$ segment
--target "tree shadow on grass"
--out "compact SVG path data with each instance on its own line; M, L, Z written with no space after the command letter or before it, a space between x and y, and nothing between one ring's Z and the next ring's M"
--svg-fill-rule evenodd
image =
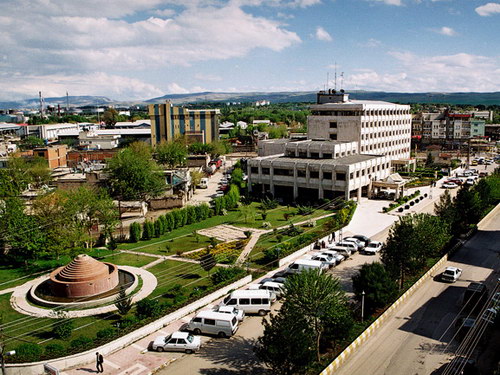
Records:
M243 375L252 374L259 375L268 374L268 370L264 366L262 362L257 358L253 350L255 343L255 339L247 339L240 337L233 337L229 339L217 339L209 341L198 354L200 356L218 367L225 367L223 368L210 368L200 369L200 374L213 375L234 375L238 374Z
M198 279L202 277L198 274L194 273L188 273L186 274L181 274L175 275L178 277L182 279Z

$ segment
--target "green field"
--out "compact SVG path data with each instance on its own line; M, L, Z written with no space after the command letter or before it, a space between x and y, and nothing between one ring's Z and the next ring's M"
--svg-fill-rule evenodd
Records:
M191 233L174 238L169 234L162 237L136 243L128 243L120 244L118 248L120 249L134 251L142 252L160 255L169 255L177 253L178 251L183 252L206 247L210 244L210 240L208 237L198 234L197 238Z

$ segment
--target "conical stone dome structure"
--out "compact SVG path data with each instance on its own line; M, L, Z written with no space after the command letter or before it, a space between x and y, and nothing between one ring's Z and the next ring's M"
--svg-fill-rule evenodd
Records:
M81 254L68 264L53 271L50 276L50 284L52 292L55 296L70 298L80 298L98 295L106 292L116 287L119 283L118 268L114 265L110 263L101 262L85 254Z

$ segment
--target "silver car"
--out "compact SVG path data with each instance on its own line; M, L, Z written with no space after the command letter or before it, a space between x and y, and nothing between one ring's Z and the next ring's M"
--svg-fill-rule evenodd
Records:
M154 341L152 345L152 349L158 352L169 351L183 351L189 354L199 350L201 343L200 337L194 336L187 332L177 331L168 336L158 336Z

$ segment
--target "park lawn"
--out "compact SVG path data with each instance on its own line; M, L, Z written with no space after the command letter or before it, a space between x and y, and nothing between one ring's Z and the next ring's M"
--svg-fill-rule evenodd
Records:
M120 245L118 249L126 249L132 251L144 252L159 255L163 255L176 254L178 251L183 252L206 247L211 243L209 237L198 234L197 238L191 233L175 238L168 238L169 236L165 236L147 241L143 241L133 244L129 243Z
M309 215L300 215L296 214L297 208L286 206L279 206L275 209L267 211L267 215L265 220L262 220L262 216L259 209L260 203L254 201L251 205L255 210L255 215L253 220L250 219L245 222L244 218L240 218L231 224L241 227L262 228L262 224L265 222L269 222L273 228L285 226L291 223L298 223L321 216L334 213L330 210L316 209ZM286 221L284 217L285 213L291 215Z
M134 254L126 253L115 252L115 254L110 255L103 258L102 260L106 262L112 263L117 265L121 265L137 267L142 267L156 260L158 258L138 254Z
M148 271L152 273L157 277L158 285L149 297L152 298L156 297L162 302L172 302L173 297L165 296L171 288L178 284L182 286L181 292L188 296L191 291L196 287L201 287L203 288L212 285L209 277L209 273L203 269L200 265L196 263L168 260L167 260L148 269ZM216 271L217 267L215 267L210 270L210 274Z

